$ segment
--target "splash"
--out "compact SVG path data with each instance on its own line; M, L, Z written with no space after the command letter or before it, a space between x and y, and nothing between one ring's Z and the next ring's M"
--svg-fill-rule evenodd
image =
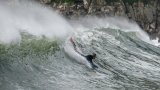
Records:
M43 35L49 38L64 38L70 34L71 32L72 34L72 28L67 21L52 9L48 7L38 4L34 2L26 1L17 2L13 2L5 1L7 2L1 1L0 2L0 12L1 10L0 19L1 19L0 24L0 42L7 43L9 43L22 40L21 39L20 31L21 32L26 32L32 34L32 35L41 36Z
M137 38L135 31L136 32L141 34L140 29L136 23L123 18L116 17L118 18L109 17L103 18L91 17L81 18L77 20L73 20L67 21L62 17L58 15L55 11L45 6L41 5L31 2L18 2L22 0L17 0L17 2L13 2L9 3L5 0L2 0L5 2L0 2L0 8L1 12L0 17L0 41L4 43L8 43L16 41L21 41L20 45L12 44L8 47L0 43L0 90L58 90L63 90L64 88L67 90L114 90L121 89L123 90L128 89L135 90L140 89L159 90L160 80L160 68L160 63L159 58L160 52L160 48L149 44L144 42L139 39L148 38L144 36ZM73 29L77 32L73 35L76 41L76 44L81 50L85 55L90 54L94 52L98 55L94 62L99 68L95 71L88 69L82 65L75 62L70 58L77 59L85 59L75 52L73 47L70 42L69 43L65 37L69 36L73 33ZM49 42L48 38L61 38L66 41L66 53L71 57L68 58L63 49L59 48L60 44L56 42L50 41ZM85 61L81 60L82 64L86 65ZM39 39L39 36L44 36L46 37Z
M71 20L71 25L72 23L75 29L76 27L77 31L83 31L92 30L98 28L109 28L116 29L127 32L136 32L137 37L142 40L153 45L155 45L155 43L151 41L149 37L146 32L145 32L139 27L137 23L133 21L123 17L107 17L103 18L93 17L87 17L83 18L79 18L78 20L76 19L72 21Z
M73 34L73 32L81 32L89 30L92 30L96 28L107 28L118 29L127 32L137 32L137 36L144 41L149 43L153 45L155 45L155 43L149 39L149 36L138 26L136 22L128 20L128 19L120 17L107 17L103 18L93 17L85 17L74 20L70 20L69 22L61 16L54 10L50 8L43 5L38 4L30 0L25 1L23 0L19 0L15 1L5 0L7 1L2 0L1 2L0 0L0 12L1 10L0 19L1 19L0 24L0 42L7 43L16 42L21 40L21 37L20 32L27 32L33 35L38 36L43 36L43 35L49 38L59 38L64 39L69 36Z

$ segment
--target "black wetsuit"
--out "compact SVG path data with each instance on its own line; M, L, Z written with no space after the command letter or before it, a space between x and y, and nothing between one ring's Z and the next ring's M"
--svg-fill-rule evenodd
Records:
M92 55L88 55L86 56L85 56L87 60L91 63L93 63L92 58L93 60L93 56Z
M99 68L93 63L92 59L94 59L92 55L89 55L85 56L88 61L92 64L92 68Z

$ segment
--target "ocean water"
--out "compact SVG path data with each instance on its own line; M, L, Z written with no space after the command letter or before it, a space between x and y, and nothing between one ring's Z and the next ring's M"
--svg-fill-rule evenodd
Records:
M1 1L0 10L0 17L1 21L0 22L0 90L160 90L160 47L156 46L157 44L149 39L148 35L140 29L138 25L134 22L121 17L108 17L102 18L92 17L88 17L70 20L66 20L55 11L48 7L32 2L14 1L16 2L6 1ZM82 59L85 59L74 51L73 45L66 43L71 42L67 39L72 36L72 37L75 42L79 51L85 55L92 54L93 52L97 54L96 59L92 61L99 67L95 70L88 68ZM81 61L82 63L77 62Z

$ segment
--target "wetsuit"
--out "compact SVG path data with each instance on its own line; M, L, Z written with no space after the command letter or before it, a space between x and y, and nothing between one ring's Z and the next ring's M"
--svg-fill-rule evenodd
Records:
M92 55L88 55L84 57L92 64L92 68L99 68L93 63L92 59L94 59Z
M88 55L86 56L85 56L87 60L91 63L93 63L92 58L93 60L93 56L92 55Z

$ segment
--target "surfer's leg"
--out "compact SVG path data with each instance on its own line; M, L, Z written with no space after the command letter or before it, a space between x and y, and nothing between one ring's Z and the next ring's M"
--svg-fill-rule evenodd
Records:
M91 62L92 68L97 68L99 67L94 64L92 63Z
M98 66L94 65L94 68L98 68Z

